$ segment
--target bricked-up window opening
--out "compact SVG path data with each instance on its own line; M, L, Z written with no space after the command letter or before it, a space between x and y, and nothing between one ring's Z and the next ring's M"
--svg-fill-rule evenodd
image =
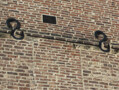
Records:
M53 16L43 15L43 22L46 23L56 24L56 17Z

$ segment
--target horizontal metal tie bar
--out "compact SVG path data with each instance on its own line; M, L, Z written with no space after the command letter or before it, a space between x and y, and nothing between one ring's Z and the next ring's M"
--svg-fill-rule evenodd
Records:
M97 40L91 40L83 38L71 37L73 38L60 37L63 35L57 35L59 34L56 35L53 33L50 34L49 32L49 34L44 32L39 32L39 34L25 33L25 35L32 37L38 38L42 38L56 40L68 42L73 43L85 44L86 45L98 46L99 41ZM119 50L119 44L111 43L110 44L112 49L116 49ZM11 31L9 30L0 30L0 33L3 33L10 34ZM21 34L17 32L16 34L20 35L18 34Z

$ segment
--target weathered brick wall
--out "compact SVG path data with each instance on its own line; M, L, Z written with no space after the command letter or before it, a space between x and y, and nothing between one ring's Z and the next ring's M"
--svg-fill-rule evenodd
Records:
M119 46L119 33L118 29L119 23L118 24L119 6L119 1L115 0L55 0L0 0L0 61L0 90L119 90L119 50L118 52ZM15 40L9 35L10 31L6 25L6 21L9 17L13 17L20 21L21 25L21 30L24 30L25 34L25 38L22 40ZM107 53L102 52L97 46L99 41L95 39L94 34L95 30L100 30L104 32L110 40L112 47L111 52ZM42 15L50 15L56 17L57 23L53 24L43 23Z
M83 71L83 76L84 90L118 90L119 88L119 78L118 80L119 74L119 55L117 56L113 54L105 54L101 52L90 51L88 52L85 50L81 50L81 55L82 55L81 59L81 63L82 63L81 67Z
M1 48L0 49L0 86L1 90L11 90L15 89L24 90L48 90L46 89L53 90L59 90L59 89L63 90L67 90L74 89L79 90L83 89L81 70L80 55L80 51L73 48L72 49L72 45L64 42L59 41L55 41L46 39L40 39L33 41L18 41L10 39L0 39L1 40L0 43Z
M101 51L96 51L95 47L90 46L86 46L82 47L82 45L77 48L75 48L73 44L55 40L43 39L39 39L27 40L19 41L11 39L0 39L0 47L1 45L0 52L0 90L14 90L12 89L19 90L56 90L87 90L118 90L119 88L119 78L118 80L119 74L119 58L118 60L119 55L117 54L106 54Z
M73 36L87 38L94 39L93 33L97 30L101 30L105 32L110 39L114 42L115 40L117 43L119 34L118 29L118 21L119 5L119 1L117 0L96 0L98 1L93 0L89 1L90 0L8 0L10 1L5 0L1 0L0 2L0 6L3 8L0 8L1 17L0 18L0 24L2 29L5 28L5 23L7 18L9 17L13 17L19 20L20 20L23 29L30 33L35 33L42 32L53 33L67 36ZM55 25L50 25L42 22L42 15L49 15L56 16L57 20L57 24ZM75 29L75 33L74 31Z

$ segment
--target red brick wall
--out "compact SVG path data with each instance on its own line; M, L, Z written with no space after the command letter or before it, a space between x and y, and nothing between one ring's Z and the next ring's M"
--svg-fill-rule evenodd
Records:
M119 1L117 0L107 0L109 1L101 0L96 0L98 1L93 0L89 1L90 0L13 0L5 1L7 0L2 0L0 5L2 8L0 9L1 15L0 19L1 23L0 22L1 28L4 28L5 26L5 22L8 17L13 17L21 21L22 27L27 32L37 33L38 32L43 32L63 34L73 35L74 36L87 38L94 39L93 33L97 30L100 30L104 31L109 38L114 41L118 41L118 34L119 36L118 28L118 17L119 5ZM57 18L57 24L55 25L50 25L42 22L42 15L46 14L44 15L49 15L56 16ZM74 31L75 29L75 33Z
M83 89L82 79L81 74L80 52L79 50L75 50L69 42L69 44L64 42L58 41L54 41L46 39L41 39L34 41L36 42L30 41L18 41L10 39L1 39L0 44L1 48L0 49L0 81L1 85L0 86L2 90L6 89L13 90L11 89L30 90L44 90L48 89L52 90L57 89L67 90L72 89Z
M119 90L119 52L118 54L119 44L118 17L119 1L115 0L106 0L108 1L102 0L7 0L0 0L0 33L0 50L0 90ZM10 16L19 20L21 24L21 30L24 30L25 36L24 40L16 40L9 35L10 30L6 27L6 21ZM110 40L112 47L115 45L116 49L111 48L111 52L107 53L103 52L97 47L98 43L94 36L94 33L96 30L100 30L104 32ZM42 15L47 15L56 16L57 24L53 24L43 23Z

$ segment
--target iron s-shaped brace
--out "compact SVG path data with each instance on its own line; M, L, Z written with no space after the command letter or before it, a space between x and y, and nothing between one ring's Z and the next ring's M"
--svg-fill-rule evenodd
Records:
M25 32L21 31L20 36L22 37L17 37L15 36L15 32L17 29L20 30L21 25L19 21L13 18L8 18L6 22L8 28L11 29L11 33L10 33L12 37L18 40L22 40L24 37L24 33ZM14 28L11 24L11 22L15 22L16 24L16 26Z
M102 44L108 40L107 36L101 31L99 30L95 32L95 38L96 36L97 40L99 35L103 35L103 39L99 41L99 45L98 45L101 50L105 52L110 52L110 47L109 42L106 48L106 50L102 48Z

